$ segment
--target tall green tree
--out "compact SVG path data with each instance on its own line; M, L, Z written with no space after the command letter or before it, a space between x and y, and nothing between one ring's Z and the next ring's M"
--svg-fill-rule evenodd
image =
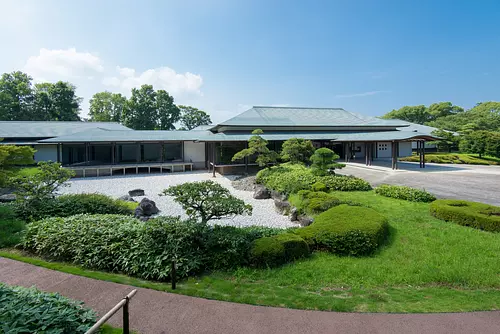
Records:
M410 122L419 124L423 124L431 120L431 116L428 109L423 105L419 105L415 106L405 106L397 110L393 110L381 117L387 119L398 119Z
M158 90L156 96L156 103L158 118L158 123L157 128L161 130L175 130L175 123L179 121L181 117L181 112L179 108L174 104L174 99L169 93L164 90Z
M125 113L123 120L124 125L136 130L154 130L157 124L156 93L154 90L152 85L142 85L139 89L135 88L132 89L132 93L126 104Z
M33 95L32 78L25 73L16 70L15 72L2 74L0 81L0 120L8 121L21 120L30 120L33 116Z
M53 105L53 101L51 97L50 89L52 85L51 83L36 83L34 89L34 104L33 106L34 112L31 120L44 121L49 121L55 119L56 117Z
M300 138L291 138L283 143L282 148L281 155L281 159L285 161L289 161L294 164L301 163L305 163L309 161L312 154L314 153L315 149L311 141Z
M94 94L90 100L90 104L89 111L90 121L101 122L122 122L122 117L123 111L126 105L127 101L126 97L119 93L113 93L107 91Z
M487 153L487 149L488 143L491 137L491 132L483 130L473 131L465 135L464 135L460 143L460 149L462 152L478 154L480 158Z
M267 147L268 141L260 136L264 132L260 129L256 129L252 132L253 136L248 140L248 148L242 150L238 152L232 157L232 161L240 160L250 156L256 155L256 163L261 167L266 167L270 163L274 163L277 161L278 155L275 151L271 150Z
M58 82L51 84L48 90L52 104L52 108L53 120L58 121L80 121L79 113L82 99L76 95L76 87L73 85L67 82L58 81Z
M428 110L430 117L430 121L432 121L438 119L438 118L456 114L465 111L462 107L454 105L450 102L438 102L440 103L435 103L431 104L428 108Z
M210 125L212 122L209 115L205 112L201 110L194 107L182 105L178 105L179 110L180 108L181 114L180 122L183 129L190 130L197 127L201 125Z

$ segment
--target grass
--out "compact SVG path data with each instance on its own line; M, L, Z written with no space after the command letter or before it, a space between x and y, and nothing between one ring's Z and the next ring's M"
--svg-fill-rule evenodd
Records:
M403 201L380 196L372 192L338 192L332 194L342 200L359 202L384 214L389 218L391 236L389 241L372 257L357 258L336 256L326 253L315 253L309 258L275 269L263 269L243 268L229 272L216 272L180 282L174 292L187 295L243 303L303 309L366 312L451 312L500 309L500 233L490 233L441 221L429 215L429 204ZM171 292L169 284L142 280L118 274L93 271L69 264L51 262L12 250L1 250L1 256L72 274L141 287Z
M107 324L104 324L101 328L101 334L121 334L123 333L123 329L113 327ZM137 332L135 331L131 331L131 333L133 333L137 334Z
M432 153L425 156L426 162L435 163L461 164L484 165L500 165L500 158L484 156L480 158L475 154L451 153ZM409 157L401 158L400 161L419 162L419 157L416 155Z
M0 248L11 247L19 243L21 238L20 233L25 227L25 223L15 218L14 214L10 206L6 205L0 205Z

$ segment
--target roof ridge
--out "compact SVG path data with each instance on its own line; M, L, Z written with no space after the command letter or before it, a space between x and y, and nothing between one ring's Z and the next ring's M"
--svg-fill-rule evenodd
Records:
M284 106L254 106L251 108L271 108L290 109L313 109L334 110L344 110L345 112L345 109L338 107L302 107Z

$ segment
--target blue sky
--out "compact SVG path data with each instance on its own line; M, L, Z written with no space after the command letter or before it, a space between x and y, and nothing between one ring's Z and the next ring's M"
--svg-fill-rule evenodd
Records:
M339 107L369 115L381 115L400 106L447 101L469 108L477 102L500 99L498 79L500 72L500 1L467 1L346 0L340 1L209 1L118 1L0 0L0 36L4 47L0 55L0 71L25 70L37 80L66 80L76 85L78 94L84 98L82 114L87 113L89 99L95 92L107 90L129 94L130 88L147 82L169 91L179 103L189 104L207 110L217 123L254 105Z

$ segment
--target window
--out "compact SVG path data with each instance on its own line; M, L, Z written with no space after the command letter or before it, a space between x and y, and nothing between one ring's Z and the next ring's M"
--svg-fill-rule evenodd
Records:
M182 145L181 141L176 143L165 143L164 146L164 161L182 161L183 159Z
M379 151L383 151L388 150L388 144L378 144L378 149Z

